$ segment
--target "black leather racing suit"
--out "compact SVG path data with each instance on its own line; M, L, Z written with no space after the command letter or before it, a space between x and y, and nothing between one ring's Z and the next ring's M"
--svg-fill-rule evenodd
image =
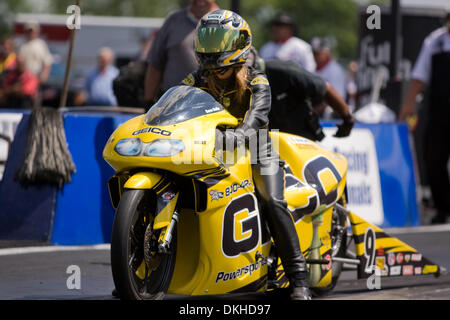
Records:
M271 140L268 136L267 139L258 139L258 154L252 168L254 182L262 201L263 209L267 221L279 255L288 278L298 286L307 286L306 271L306 262L301 251L293 219L287 208L287 204L284 198L284 172L280 167L280 159L273 149ZM238 119L240 124L236 130L241 130L247 137L250 132L268 128L268 117L271 105L271 93L269 84L266 75L262 72L248 67L248 82L244 103L239 104L235 96L236 91L234 77L230 78L224 85L225 89L220 97L215 97L230 113ZM210 92L204 71L198 70L183 80L183 84L194 86ZM256 156L252 154L252 158Z

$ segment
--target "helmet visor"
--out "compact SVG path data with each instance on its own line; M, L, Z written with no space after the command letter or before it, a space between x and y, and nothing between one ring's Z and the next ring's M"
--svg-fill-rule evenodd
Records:
M245 40L246 38L244 34L241 30L233 30L221 28L213 27L203 27L198 30L197 35L195 42L195 48L198 53L217 53L229 51L234 51L245 47Z

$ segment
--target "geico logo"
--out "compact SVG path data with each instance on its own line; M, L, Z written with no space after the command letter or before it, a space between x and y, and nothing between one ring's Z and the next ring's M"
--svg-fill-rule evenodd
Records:
M152 133L161 135L166 136L170 136L171 134L171 132L166 130L155 127L147 127L133 132L132 135L137 135L139 134L151 132Z

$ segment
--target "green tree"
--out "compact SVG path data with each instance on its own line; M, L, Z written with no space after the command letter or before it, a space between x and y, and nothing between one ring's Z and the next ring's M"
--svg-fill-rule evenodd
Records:
M1 0L0 5L0 39L6 35L12 32L12 22L14 13L21 12L26 12L30 10L29 3L25 0Z
M270 39L270 32L269 23L276 13L282 11L291 15L297 23L299 37L309 42L314 36L329 36L334 37L337 41L335 52L340 58L354 58L356 54L357 39L358 7L354 1L350 0L301 0L297 1L287 0L244 0L242 4L241 12L244 17L249 20L254 31L255 45L258 49L263 44Z
M165 1L157 0L85 0L80 0L80 5L82 14L89 15L114 16L154 17L164 17L170 12L179 8L180 7L179 0L167 0ZM75 3L75 0L60 0L58 1L53 1L50 8L51 13L60 14L65 14L68 6Z

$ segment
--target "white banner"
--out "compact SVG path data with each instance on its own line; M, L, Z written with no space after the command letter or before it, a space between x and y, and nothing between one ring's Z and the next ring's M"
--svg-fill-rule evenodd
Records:
M11 142L13 141L17 128L23 116L22 113L0 113L0 134L9 138ZM0 161L5 162L8 157L8 151L9 146L7 141L1 138L0 139ZM2 179L4 170L4 165L0 163L0 180Z
M358 128L353 129L350 136L345 138L336 138L332 136L336 132L336 128L322 128L326 136L319 144L329 150L343 154L348 160L347 186L348 192L348 208L364 219L377 225L381 225L384 221L384 215L379 172L375 142L374 138L370 130L366 129Z

